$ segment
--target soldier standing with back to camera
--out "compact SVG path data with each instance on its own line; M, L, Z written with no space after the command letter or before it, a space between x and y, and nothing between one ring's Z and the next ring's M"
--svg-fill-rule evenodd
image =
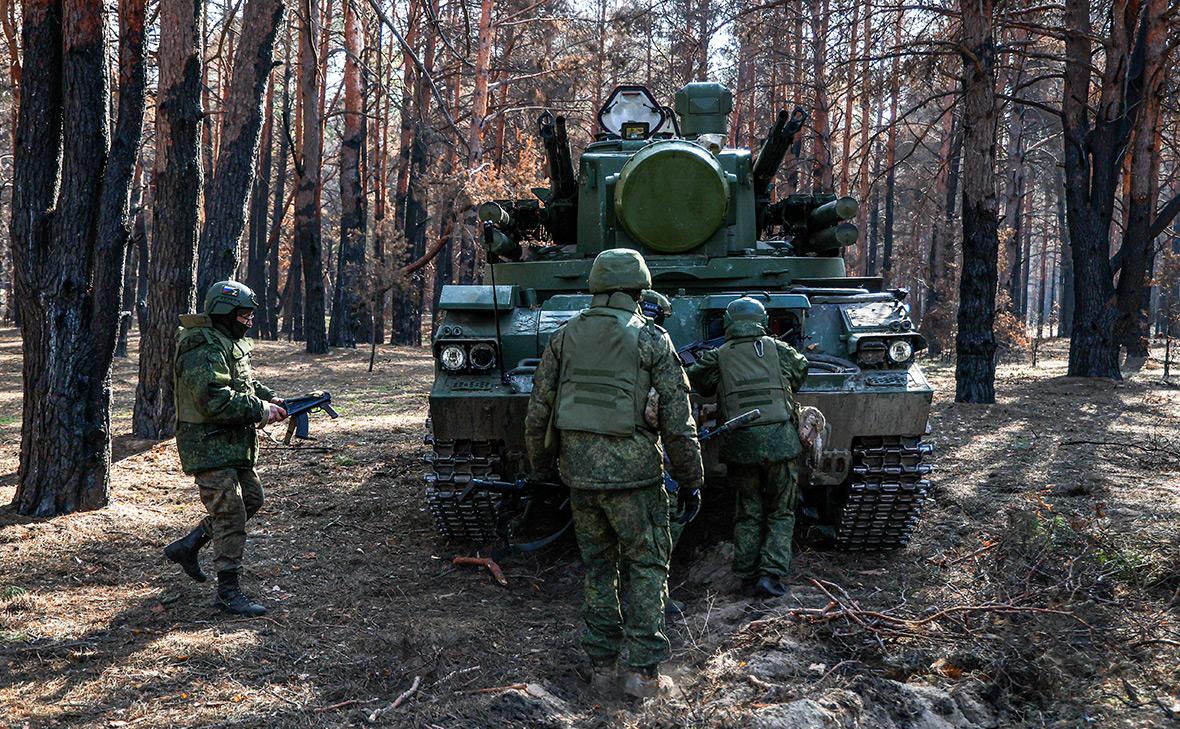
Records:
M668 335L638 313L640 291L651 286L651 277L643 258L632 249L610 249L597 255L589 275L590 308L575 316L550 338L536 371L525 423L525 437L535 480L550 479L556 459L562 480L568 485L578 545L586 568L583 645L592 663L591 685L598 691L612 691L617 682L616 661L625 643L631 664L623 691L640 699L671 691L672 681L657 670L670 653L663 627L671 542L668 497L663 485L664 457L657 443L662 439L672 473L686 494L703 485L703 470L688 398L688 383ZM659 394L657 428L650 427L643 416L651 388ZM630 576L625 625L620 610L620 563Z
M245 336L252 325L257 301L251 289L232 280L215 283L207 293L202 314L182 315L175 357L174 386L177 420L176 443L184 473L193 475L208 516L190 533L164 548L165 555L199 583L207 580L198 560L199 550L213 540L218 583L216 606L227 612L251 617L265 614L267 609L244 596L238 584L246 538L245 524L263 504L263 487L254 469L257 457L257 428L285 419L286 413L275 393L254 379L249 357L253 342Z
M783 582L790 570L797 498L798 458L802 452L795 415L795 394L807 378L807 360L789 345L767 335L768 318L764 306L754 298L742 297L728 304L724 316L726 344L701 354L687 372L696 392L708 396L716 393L722 421L758 407L762 416L751 425L724 435L720 458L727 466L728 481L736 491L733 570L747 587L764 596L777 597L788 592Z

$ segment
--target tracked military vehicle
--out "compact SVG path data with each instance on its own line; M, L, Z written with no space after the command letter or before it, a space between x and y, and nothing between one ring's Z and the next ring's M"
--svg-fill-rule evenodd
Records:
M533 199L486 201L477 209L488 262L481 285L448 285L441 290L433 343L437 374L429 397L425 502L440 535L476 545L511 544L523 550L544 546L562 533L564 496L560 488L484 488L478 484L509 482L528 471L522 428L534 372L549 336L590 302L586 278L595 255L608 248L627 247L643 253L657 290L671 299L672 313L664 324L686 364L700 351L723 342L723 313L728 303L741 296L758 297L768 309L771 332L807 356L811 369L797 402L819 408L828 419L821 452L804 467L802 515L812 531L842 550L894 549L907 544L929 494L926 433L933 392L913 356L926 345L910 318L905 291L885 289L881 278L848 276L841 251L857 240L857 200L828 194L792 194L773 201L774 176L807 119L802 108L781 112L758 152L726 146L732 94L719 83L692 83L676 93L674 109L660 104L645 87L624 85L613 92L597 115L602 130L573 164L564 118L546 113L539 118L539 132L547 157L550 188L533 190ZM704 447L707 474L714 483L725 485L715 440ZM710 403L694 396L700 426L710 425Z

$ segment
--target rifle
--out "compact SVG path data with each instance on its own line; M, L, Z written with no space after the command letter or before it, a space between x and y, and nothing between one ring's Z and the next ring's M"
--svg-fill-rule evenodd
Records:
M755 408L726 421L712 429L700 429L698 436L698 441L703 442L741 428L760 418L762 414L760 409ZM678 482L665 472L664 477L665 490L670 494L674 494L679 490ZM669 462L665 453L665 463Z
M309 432L309 414L317 410L327 413L333 420L339 416L331 405L331 393L326 391L318 391L285 400L283 406L287 413L289 421L283 443L289 445L293 435L301 439L310 439Z
M681 347L676 352L678 357L685 367L695 364L698 352L714 349L721 346L726 341L724 335L709 339L697 340Z

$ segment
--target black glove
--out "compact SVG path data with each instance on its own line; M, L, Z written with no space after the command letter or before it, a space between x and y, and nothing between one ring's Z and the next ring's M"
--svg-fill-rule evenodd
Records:
M701 508L702 499L699 489L680 488L677 492L678 510L679 514L678 523L682 525L690 523L698 514Z

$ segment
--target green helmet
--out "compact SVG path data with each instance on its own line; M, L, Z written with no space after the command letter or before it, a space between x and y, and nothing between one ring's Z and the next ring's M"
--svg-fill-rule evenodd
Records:
M598 254L593 263L589 276L588 287L592 294L620 291L637 291L651 287L652 282L650 273L642 256L636 250L621 248L606 250Z
M658 292L651 289L644 289L640 295L640 305L644 315L654 320L659 323L666 317L671 315L672 311L671 302L665 296Z
M257 299L253 291L244 284L229 280L218 282L212 285L205 296L203 313L212 316L230 314L236 309L242 308L254 310L258 307Z
M768 325L768 316L765 308L761 302L749 297L741 297L730 302L726 308L724 316L724 326L727 331L737 324L742 323L748 323L755 324L765 330Z

